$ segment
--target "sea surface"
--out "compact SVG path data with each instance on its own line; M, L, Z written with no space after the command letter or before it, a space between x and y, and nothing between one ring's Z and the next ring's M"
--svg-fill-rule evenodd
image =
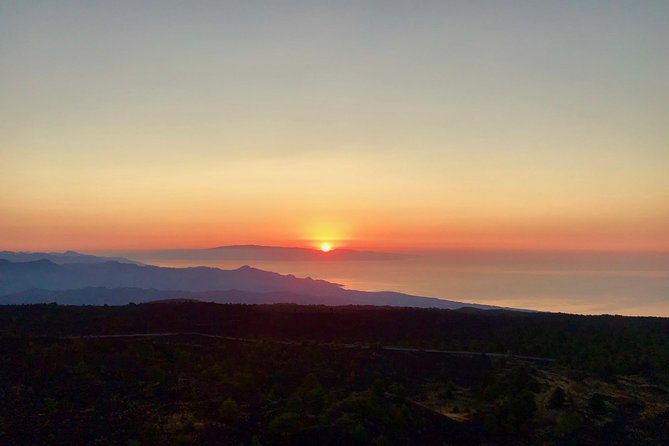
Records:
M410 294L476 303L546 311L588 314L608 314L669 316L669 253L505 252L482 252L458 251L448 252L411 254L400 260L362 261L294 261L236 260L213 261L137 259L150 264L179 267L203 265L231 269L246 265L265 270L305 277L322 279L342 284L345 288L374 291L397 291Z

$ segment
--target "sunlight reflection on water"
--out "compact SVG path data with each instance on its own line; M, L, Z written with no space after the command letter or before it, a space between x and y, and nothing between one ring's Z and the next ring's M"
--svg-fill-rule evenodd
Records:
M402 260L364 261L270 261L259 260L227 261L162 260L142 259L145 263L178 267L204 265L226 269L234 269L246 264L260 269L303 277L317 278L343 284L346 288L371 291L389 290L418 295L486 304L551 311L586 313L606 313L669 316L669 255L661 254L576 255L522 254L465 255L459 256L449 255L418 256Z

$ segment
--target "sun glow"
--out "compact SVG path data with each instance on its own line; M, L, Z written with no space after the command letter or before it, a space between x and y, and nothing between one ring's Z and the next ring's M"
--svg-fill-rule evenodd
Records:
M328 252L332 250L332 246L330 243L324 242L320 244L320 250L323 252Z

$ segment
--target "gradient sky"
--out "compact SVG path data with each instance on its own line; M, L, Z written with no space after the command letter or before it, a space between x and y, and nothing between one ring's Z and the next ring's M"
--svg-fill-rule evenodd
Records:
M39 1L0 1L0 249L111 249L213 246L236 243L303 245L329 239L337 246L380 249L431 248L669 250L669 1L494 1L384 2Z

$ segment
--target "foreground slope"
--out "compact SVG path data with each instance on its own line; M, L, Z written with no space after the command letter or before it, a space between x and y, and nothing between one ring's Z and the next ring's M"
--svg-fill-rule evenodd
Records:
M285 305L225 305L171 302L118 307L0 306L0 388L0 442L17 445L159 444L169 446L190 444L339 445L395 444L400 445L656 445L667 444L666 428L669 422L668 368L669 364L669 319L571 315L493 311L459 311L366 307L328 307ZM555 357L557 362L527 362L512 356L489 356L478 351ZM468 356L441 350L467 350Z

